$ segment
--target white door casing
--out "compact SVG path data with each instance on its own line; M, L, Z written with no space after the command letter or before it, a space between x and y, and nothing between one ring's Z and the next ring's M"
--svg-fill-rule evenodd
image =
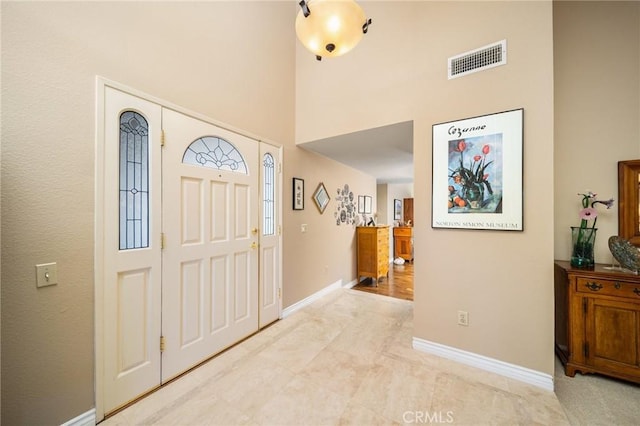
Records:
M172 110L163 109L163 126L165 133L165 144L163 156L163 230L165 237L165 247L163 253L163 334L166 343L162 367L163 382L170 379L258 330L258 158L258 142ZM229 142L242 156L246 165L246 173L228 170L224 161L236 161L225 157L227 148L214 146L219 139ZM187 164L182 161L186 151L197 140L198 160L204 164Z

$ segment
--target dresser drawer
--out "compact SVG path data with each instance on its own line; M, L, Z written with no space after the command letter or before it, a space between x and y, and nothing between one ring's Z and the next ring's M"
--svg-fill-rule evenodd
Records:
M393 229L393 234L394 236L398 236L411 237L412 235L412 228L408 227L396 227L394 228Z
M576 277L576 291L581 293L598 294L631 298L640 302L640 284L625 282L623 281Z

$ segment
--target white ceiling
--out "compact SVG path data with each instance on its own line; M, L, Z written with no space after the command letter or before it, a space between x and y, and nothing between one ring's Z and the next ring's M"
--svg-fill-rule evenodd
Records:
M380 127L299 144L299 147L315 152L375 177L378 184L385 183L402 183L413 182L413 121L408 121Z

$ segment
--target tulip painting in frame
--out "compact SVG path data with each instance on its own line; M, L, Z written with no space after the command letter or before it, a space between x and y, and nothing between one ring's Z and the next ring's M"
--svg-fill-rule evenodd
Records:
M432 228L450 228L523 231L522 167L523 157L523 109L508 111L433 125L432 142Z

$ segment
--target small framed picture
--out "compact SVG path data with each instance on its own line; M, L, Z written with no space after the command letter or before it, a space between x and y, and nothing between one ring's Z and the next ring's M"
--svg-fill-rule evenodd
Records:
M359 213L365 213L365 196L358 196L358 200L357 211Z
M367 214L371 214L372 212L372 197L370 196L365 196L364 203L364 213Z
M394 220L401 220L402 218L402 200L398 199L394 199Z
M304 180L299 178L293 177L293 210L304 210Z
M327 206L329 202L330 198L326 189L322 182L320 182L316 190L313 195L313 199L315 203L321 214L323 213Z

